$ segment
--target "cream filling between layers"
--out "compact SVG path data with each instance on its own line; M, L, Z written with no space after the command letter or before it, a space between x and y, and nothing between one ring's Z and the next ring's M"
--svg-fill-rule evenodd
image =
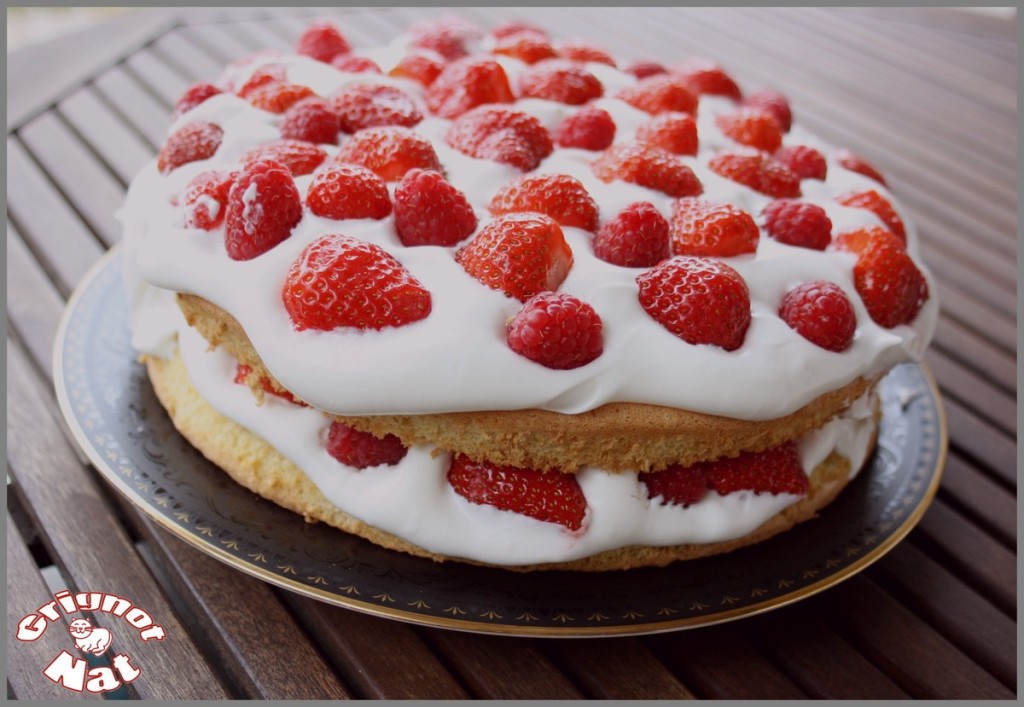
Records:
M247 387L233 382L237 362L222 350L209 351L205 340L182 321L178 333L179 349L192 383L202 397L219 413L262 438L302 470L333 505L368 524L434 553L494 564L523 565L575 560L623 546L721 542L746 535L800 498L792 494L768 495L744 491L722 496L712 491L698 503L686 508L650 500L636 473L611 473L595 468L584 468L576 475L588 504L583 527L574 533L556 524L470 502L455 492L445 479L451 457L428 446L413 446L399 464L358 470L342 464L326 452L324 441L329 424L321 411L294 405L269 394L259 407ZM834 450L848 459L855 474L865 460L875 428L870 402L864 397L826 425L798 442L800 461L807 474Z

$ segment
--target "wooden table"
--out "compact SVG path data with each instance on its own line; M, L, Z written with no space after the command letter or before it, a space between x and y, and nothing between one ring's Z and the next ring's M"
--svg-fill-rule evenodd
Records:
M465 16L488 27L503 18L523 18L599 41L624 58L706 56L717 58L746 87L776 87L791 97L798 119L835 144L845 145L879 166L920 227L924 256L936 276L943 312L927 362L939 382L948 415L950 450L941 489L919 526L883 560L834 588L794 605L742 621L661 635L582 640L498 637L454 632L380 619L290 594L231 569L167 534L115 494L75 449L56 406L51 379L51 346L65 300L92 263L122 238L113 216L133 175L163 143L171 105L191 82L214 79L225 62L256 49L291 47L312 11L151 11L9 57L8 162L8 628L64 585L78 591L122 581L134 602L160 617L170 638L139 656L145 674L124 690L138 698L733 698L1010 698L1016 694L1016 22L942 9L780 10L465 10ZM38 673L67 638L19 644L8 634L8 696L46 698L68 695ZM356 45L377 44L429 10L334 11Z

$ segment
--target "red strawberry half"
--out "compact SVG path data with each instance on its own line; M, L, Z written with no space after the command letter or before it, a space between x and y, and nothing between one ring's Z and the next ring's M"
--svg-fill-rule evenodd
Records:
M472 157L508 164L524 171L535 169L553 150L551 139L543 125L533 116L507 108L495 106L482 106L462 115L452 123L444 138L448 145Z
M746 212L727 203L717 204L697 198L688 197L678 200L674 205L670 223L670 232L673 254L685 255L728 257L756 251L759 239L759 231L753 218Z
M713 62L705 59L695 58L686 61L672 70L682 77L695 93L703 94L724 95L738 102L741 98L741 91L733 79L719 66Z
M334 219L380 219L390 215L392 207L387 187L383 180L367 168L352 164L332 164L317 172L309 186L306 202L312 212L316 215Z
M677 155L696 155L698 150L698 141L697 124L693 117L684 113L667 112L659 115L638 128L636 135L638 141L650 144Z
M518 178L502 187L489 204L491 212L497 215L514 212L536 212L546 214L563 226L576 227L593 232L598 226L598 206L580 181L567 174L545 175L530 175Z
M221 89L209 83L197 83L190 87L179 99L175 105L171 120L175 120L182 115L211 97L222 93Z
M716 124L725 135L738 143L768 152L775 152L782 144L782 132L776 119L768 113L755 108L741 108L734 113L716 115Z
M392 86L377 84L356 84L342 89L330 98L331 105L338 118L340 129L348 133L353 133L366 128L393 125L412 127L421 121L423 116L411 98L401 90Z
M657 114L669 111L696 114L698 103L697 96L682 77L666 74L657 74L639 80L636 84L621 89L615 96L636 108L652 114Z
M927 281L907 253L903 244L897 237L880 229L873 229L863 245L854 268L854 280L855 286L871 318L881 326L888 328L912 322L929 296Z
M708 167L717 174L769 196L777 198L801 196L799 177L764 153L753 150L721 153L709 159Z
M603 93L603 85L594 75L579 66L556 61L541 63L521 73L518 78L517 85L520 97L529 97L545 99L571 105L580 105L601 97Z
M398 181L410 170L416 168L433 170L441 172L443 169L431 143L424 137L409 129L395 126L364 129L348 138L342 145L334 160L362 165L370 169L386 181Z
M311 24L301 35L296 46L296 54L308 56L322 62L330 62L336 56L340 54L347 54L351 47L335 25L327 22Z
M187 186L184 194L185 222L190 227L211 230L223 223L229 193L237 172L212 171L202 173L193 178Z
M360 469L384 465L393 466L404 458L408 450L397 436L391 434L378 438L369 433L360 431L333 420L328 430L325 447L328 453L338 461L348 466Z
M337 115L331 108L327 102L318 97L309 97L298 102L286 111L281 127L282 138L313 143L338 144L339 120Z
M327 158L327 153L321 148L313 144L298 140L285 139L278 141L264 144L246 153L242 158L243 162L258 160L273 160L285 166L295 176L300 176L311 173Z
M592 170L597 177L605 182L621 180L659 191L676 197L700 195L703 191L703 186L693 170L678 157L655 146L640 142L632 142L614 145L599 156L592 164Z
M467 58L448 65L430 85L425 95L426 105L431 112L443 118L453 119L480 105L494 103L510 103L515 100L504 69L495 60Z
M586 500L574 475L562 473L556 470L546 472L474 461L463 455L459 454L454 457L447 476L448 482L457 493L473 503L493 506L498 509L521 514L543 521L559 524L571 530L579 530L582 526L586 511Z
M837 202L845 206L855 208L863 208L871 211L881 220L883 224L905 244L906 240L905 226L893 207L890 201L875 190L867 190L869 191L853 192L836 197Z
M425 318L431 312L431 295L396 259L377 245L342 235L325 235L310 243L301 253L289 270L282 294L284 304L297 330L330 330L341 327L377 330L405 325Z
M586 107L566 117L556 128L554 138L558 145L562 147L571 147L595 151L606 149L613 143L616 131L616 125L610 114L605 110L594 107Z
M225 220L225 245L228 255L235 260L250 260L269 250L290 236L293 228L301 219L303 213L301 199L291 174L285 166L272 160L247 162L229 190Z

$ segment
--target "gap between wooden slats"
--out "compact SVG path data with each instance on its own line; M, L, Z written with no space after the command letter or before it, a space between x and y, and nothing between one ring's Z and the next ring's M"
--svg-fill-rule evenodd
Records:
M1016 397L1016 359L983 339L973 335L954 320L947 317L940 317L937 324L934 341L950 359L963 366L967 367L991 383L997 385L1006 393Z
M939 383L944 395L958 401L977 415L1012 438L1016 435L1016 401L1014 397L998 389L969 370L954 362L940 352L939 348L933 347L926 352L925 358Z
M939 296L940 316L952 318L966 331L972 331L979 337L1000 348L1008 355L1016 355L1016 321L991 308L985 303L977 301L973 296L949 287L941 279L936 282L935 290Z
M223 30L222 24L204 24L183 26L179 31L188 41L202 48L207 54L216 58L222 70L228 63L238 60L253 51L231 34ZM219 72L206 80L212 82L221 74Z
M24 495L51 555L69 580L73 591L110 591L130 597L134 604L144 607L174 640L141 642L136 632L123 622L112 622L107 626L120 646L130 646L139 665L152 666L143 678L133 684L142 699L213 699L227 695L221 683L205 664L194 661L199 651L144 566L94 479L81 465L62 438L52 394L31 369L24 353L9 341L7 346L8 376L8 457L10 472ZM101 553L82 552L83 547L103 548Z
M93 82L99 94L110 107L125 118L125 122L133 127L155 153L164 143L167 135L169 112L169 105L162 103L121 66L117 66L97 77Z
M1016 489L1017 483L1017 451L1015 442L986 423L954 400L947 398L944 402L950 438L950 445L1009 488Z
M33 613L50 599L52 595L17 527L9 514L6 523L7 616L8 624L7 651L7 681L9 690L20 700L94 699L103 699L101 694L87 692L73 693L44 677L41 672L60 652L68 650L67 622L63 617L60 621L48 624L42 636L32 641L21 641L16 638L16 625L21 618ZM130 684L126 691L135 694Z
M831 608L825 614L859 650L881 668L904 690L914 698L933 699L1005 699L1013 697L1013 693L988 672L963 653L926 622L915 615L862 574L848 580L824 593L821 598Z
M54 337L64 303L62 298L40 267L15 228L8 222L6 252L7 314L9 325L15 329L24 344L29 350L34 361L44 362L48 361L52 351Z
M204 80L212 82L219 76L224 67L201 47L187 38L180 27L166 33L152 45L154 52L158 53L165 62L181 69L182 75L189 76L192 81Z
M957 574L933 560L910 543L901 543L882 561L873 568L872 576L889 593L920 616L939 632L1011 689L1016 689L1016 623L961 581Z
M178 68L166 62L162 54L151 47L135 53L125 60L124 66L134 79L162 103L172 107L184 92L194 83L189 77ZM167 123L171 122L168 115Z
M259 51L264 49L281 50L287 50L292 47L281 35L265 26L265 22L227 22L217 26L223 31L231 34L247 47L250 52Z
M67 98L58 105L58 111L77 133L104 162L116 176L123 186L128 184L142 166L154 156L153 150L124 119L97 95L94 87L87 86Z
M208 556L178 539L145 516L132 514L137 518L136 527L156 557L150 568L161 573L165 588L187 608L182 613L192 635L201 638L200 643L212 653L212 662L227 672L230 684L247 699L294 700L348 699L352 695L329 668L320 652L278 599L270 585Z
M1014 553L1017 546L1017 500L1013 493L978 469L954 449L949 451L939 493L944 501L994 537Z
M369 615L284 592L282 597L306 632L315 639L336 672L343 677L357 699L465 699L469 694L451 673L445 662L433 653L411 625Z
M931 238L932 232L925 229L918 242L925 264L943 283L953 287L959 292L974 299L1000 316L1012 330L1016 316L1016 295L1015 288L995 283L983 269L979 271L965 265L962 260L933 247ZM974 324L994 329L989 322L981 321ZM1005 263L1008 256L1002 256Z

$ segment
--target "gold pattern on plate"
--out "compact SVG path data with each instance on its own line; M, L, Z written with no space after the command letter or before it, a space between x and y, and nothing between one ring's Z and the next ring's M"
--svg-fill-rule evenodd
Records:
M819 574L819 570L811 568L802 571L802 579L811 579L815 577Z
M307 576L307 579L311 581L315 584L327 585L328 583L326 579L322 576L318 575L311 576Z
M351 585L345 585L343 586L338 586L339 590L343 591L349 595L360 595L361 593L355 586Z
M479 615L480 618L486 618L492 620L500 620L503 618L499 613L492 609L490 609Z
M565 612L557 612L553 617L554 620L559 621L564 624L570 621L575 621L575 618L571 616Z
M429 609L430 607L425 600L421 599L416 600L408 603L408 605L420 609Z
M737 603L740 599L737 597L729 595L724 595L721 600L721 604L726 605L731 605Z
M229 539L227 540L223 539L219 542L227 548L237 551L239 551L240 547L238 541L234 539Z
M609 616L606 615L599 612L595 612L588 616L588 621L594 621L598 622L608 620Z
M643 613L635 610L630 609L623 614L623 618L632 620L644 617Z
M538 617L531 612L526 611L517 616L517 620L522 621L526 621L527 623L531 621L538 621L540 617Z
M376 599L385 603L394 603L395 599L385 592L371 596Z
M778 588L786 588L791 587L795 580L787 579L780 579L777 584Z
M669 616L678 613L678 610L673 608L667 607L663 607L656 612L657 615L662 616Z
M768 593L767 589L760 587L752 587L750 595L752 597L758 597Z
M212 527L208 525L196 525L197 531L201 534L212 538L214 535Z
M444 613L449 613L453 616L464 615L467 613L466 611L457 606L451 606L443 610Z
M253 553L246 553L247 557L248 557L254 560L265 564L268 561L265 553L259 552Z
M278 565L277 568L286 574L297 575L296 570L290 565Z

